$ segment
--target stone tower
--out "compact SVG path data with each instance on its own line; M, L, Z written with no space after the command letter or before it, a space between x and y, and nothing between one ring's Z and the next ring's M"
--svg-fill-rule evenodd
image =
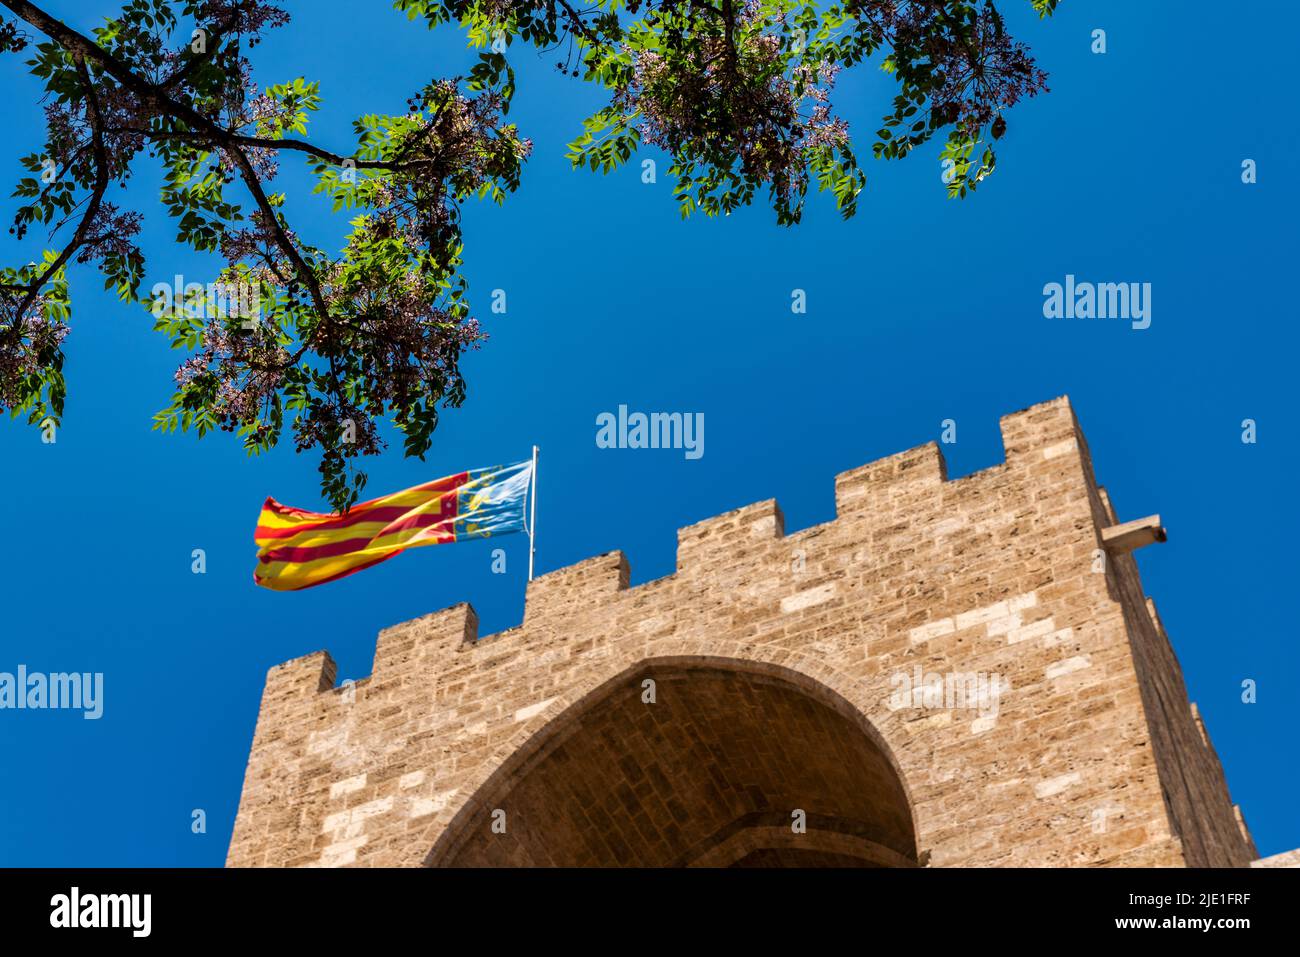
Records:
M628 562L616 551L543 576L529 584L523 625L479 640L474 610L462 604L380 632L371 677L336 688L334 661L323 651L274 667L268 674L229 854L228 865L840 865L895 866L1099 865L1246 866L1257 857L1153 604L1145 597L1131 549L1165 538L1157 518L1122 524L1095 476L1070 403L1064 397L1002 418L1005 463L950 482L937 444L928 444L836 476L836 519L787 536L775 501L759 502L680 530L675 574L630 589Z

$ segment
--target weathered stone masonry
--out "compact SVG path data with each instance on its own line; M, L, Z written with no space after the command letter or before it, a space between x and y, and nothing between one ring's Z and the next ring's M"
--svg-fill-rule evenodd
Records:
M616 551L543 576L529 584L523 625L479 640L474 610L463 604L380 632L371 677L335 689L335 663L322 651L269 671L228 858L228 865L741 864L1246 866L1257 857L1166 636L1130 553L1105 546L1102 531L1119 524L1064 397L1002 418L1005 463L950 482L937 444L928 444L838 475L835 520L787 536L775 501L750 505L678 531L677 573L630 589L627 560ZM983 672L1010 681L994 716L961 709L891 707L898 674Z

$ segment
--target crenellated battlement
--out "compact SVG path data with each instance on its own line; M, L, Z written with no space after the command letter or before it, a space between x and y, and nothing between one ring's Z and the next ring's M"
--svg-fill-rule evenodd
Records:
M894 522L905 528L922 498L938 496L948 485L956 496L1016 467L1032 469L1054 459L1077 462L1083 439L1067 397L1061 397L1003 417L1000 421L1006 458L1003 464L951 481L938 443L931 442L840 473L834 477L837 516L828 523L796 534L823 534L842 519L866 520L879 527ZM743 506L677 530L676 575L689 575L698 567L716 575L719 563L743 570L752 555L785 538L784 517L775 498ZM523 628L544 619L589 613L594 603L607 602L630 588L630 566L623 552L616 550L541 575L527 585ZM414 667L431 655L456 653L479 642L476 613L467 602L381 630L375 658L375 674ZM484 642L498 637L504 632L481 637ZM292 662L272 668L273 675ZM317 653L296 661L314 659L323 653Z
M528 583L522 624L481 638L474 608L463 603L380 631L371 677L335 689L335 663L324 651L270 669L230 855L231 864L419 863L436 844L436 859L458 854L477 815L516 785L508 783L572 731L560 731L639 669L723 662L829 693L887 749L911 795L917 830L933 863L1246 863L1249 854L1204 728L1190 710L1168 719L1158 700L1185 691L1162 626L1144 597L1131 554L1106 552L1103 531L1116 523L1115 509L1094 479L1085 442L1069 400L1060 397L1001 418L1005 461L973 474L949 480L940 446L931 442L835 475L835 519L787 535L780 506L769 498L678 529L675 573L631 588L628 559L618 550L549 572ZM995 721L901 714L888 706L891 679L920 665L929 670L996 673L1013 689ZM998 828L1012 810L1019 820L1076 821L1036 849L1020 846ZM1092 821L1112 785L1125 795L1125 829L1112 840L1097 838ZM280 816L287 793L300 809L292 821ZM1115 765L1128 741L1138 751Z

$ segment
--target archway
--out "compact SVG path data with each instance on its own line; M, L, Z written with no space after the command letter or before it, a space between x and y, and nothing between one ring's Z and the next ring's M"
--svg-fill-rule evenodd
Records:
M484 783L443 835L427 859L437 866L915 866L918 852L906 788L877 733L850 704L824 686L794 671L733 661L662 659L644 662L602 685L548 724Z

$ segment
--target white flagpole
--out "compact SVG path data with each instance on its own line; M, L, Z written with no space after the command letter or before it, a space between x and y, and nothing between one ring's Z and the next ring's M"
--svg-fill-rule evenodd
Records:
M528 581L532 581L534 577L535 529L536 502L537 468L539 449L535 444L532 449L532 462L530 487L530 515L528 528L530 541L528 577Z

